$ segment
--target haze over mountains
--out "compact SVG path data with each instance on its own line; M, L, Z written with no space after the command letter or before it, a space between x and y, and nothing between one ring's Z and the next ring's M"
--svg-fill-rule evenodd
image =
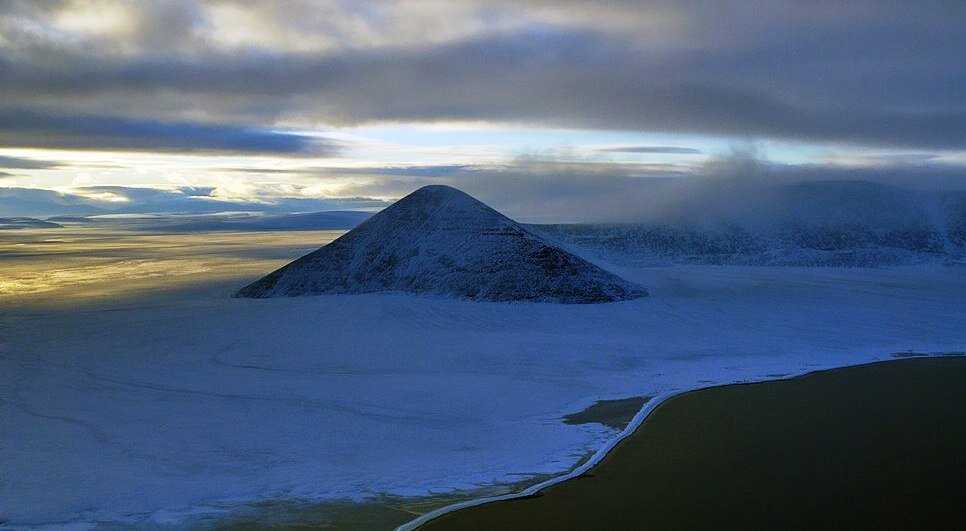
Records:
M577 251L612 263L646 265L691 264L779 265L849 267L963 262L966 256L966 192L954 189L914 189L866 181L826 181L776 182L768 180L716 180L670 179L643 183L638 195L629 195L621 207L589 200L585 208L597 205L597 221L582 223L525 225L525 229ZM119 214L90 216L16 217L6 213L1 200L0 215L7 215L0 228L56 228L62 225L93 223L118 229L174 232L209 231L349 230L373 215L364 211L331 211L300 213L250 212Z
M34 218L24 217L18 217L6 218L0 217L0 230L5 230L31 228L60 228L63 226L49 220L39 220Z
M647 295L644 290L543 239L527 229L466 194L448 186L437 185L420 188L328 245L295 261L240 290L237 296L260 298L297 296L330 293L363 293L383 291L396 291L489 301L530 301L576 303L608 302L637 298Z
M280 214L268 212L222 212L207 214L114 214L91 216L54 216L46 218L46 221L36 220L34 226L41 227L59 228L65 226L95 226L103 228L152 232L230 232L320 230L349 230L371 216L372 212L356 211L324 211L302 213ZM0 218L25 220L34 218Z
M727 190L706 190L701 194L665 193L665 201L653 209L643 210L638 221L623 223L551 225L539 227L542 234L585 250L596 256L620 263L644 265L691 264L777 265L850 267L962 262L966 256L966 192L913 191L876 183L853 181L815 181L778 185L749 187Z
M155 214L159 215L212 214L227 212L258 212L280 214L299 212L344 211L364 211L384 208L389 202L377 199L359 198L321 199L310 197L279 197L271 195L259 198L228 198L218 196L215 188L208 186L179 186L168 189L163 189L133 186L80 186L61 191L11 186L0 186L0 217L25 217L44 218L56 216L80 217L121 214L126 215Z

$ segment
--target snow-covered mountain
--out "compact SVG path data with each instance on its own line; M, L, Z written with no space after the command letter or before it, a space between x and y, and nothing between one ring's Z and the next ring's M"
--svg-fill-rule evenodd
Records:
M454 188L436 185L423 187L395 203L328 245L293 262L240 290L236 296L260 298L335 293L363 293L383 291L398 291L491 301L539 301L569 303L589 303L627 300L647 295L645 290L547 241L481 202Z
M936 263L961 263L966 261L966 192L935 193L906 190L868 182L826 181L786 185L769 190L765 199L748 198L739 208L723 209L706 204L679 204L677 217L639 223L547 225L529 227L535 232L587 255L626 265L711 264L843 267L858 267Z

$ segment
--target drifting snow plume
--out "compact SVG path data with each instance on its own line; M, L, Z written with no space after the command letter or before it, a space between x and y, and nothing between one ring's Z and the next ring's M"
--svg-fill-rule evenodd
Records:
M365 293L391 290L492 301L539 301L569 303L589 303L625 300L647 295L644 290L550 243L467 194L447 186L426 186L405 197L328 245L295 261L240 290L237 296L258 298L335 293Z

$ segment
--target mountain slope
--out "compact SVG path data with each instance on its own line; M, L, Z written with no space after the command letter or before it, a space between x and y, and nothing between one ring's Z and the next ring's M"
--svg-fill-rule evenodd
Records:
M569 303L588 303L624 300L647 295L644 290L550 243L465 193L446 186L427 186L410 194L328 245L295 261L240 290L236 296L257 298L336 293L363 293L383 291L398 291L491 301L539 301Z
M549 239L579 249L582 254L625 265L714 264L776 266L864 267L932 263L953 264L966 262L966 193L913 191L867 182L821 181L779 186L765 191L763 200L753 196L735 208L718 208L707 202L683 202L675 206L675 218L650 220L642 223L548 225L527 228Z

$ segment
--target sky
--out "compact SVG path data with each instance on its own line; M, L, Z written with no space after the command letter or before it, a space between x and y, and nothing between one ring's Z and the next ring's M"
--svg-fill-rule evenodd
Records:
M776 179L801 178L877 180L907 186L966 189L966 2L626 1L387 1L152 1L130 0L40 1L1 0L0 9L0 216L240 210L300 211L378 208L424 184L453 184L523 220L579 220L637 193L652 180Z

